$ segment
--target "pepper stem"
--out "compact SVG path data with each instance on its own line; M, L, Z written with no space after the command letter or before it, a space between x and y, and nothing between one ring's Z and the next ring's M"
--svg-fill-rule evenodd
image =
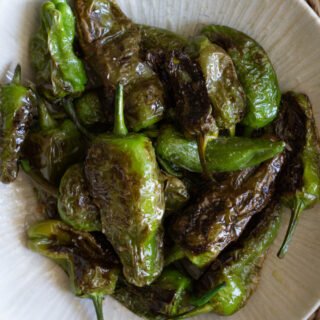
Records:
M41 129L46 130L52 129L57 127L57 123L53 118L48 111L48 110L44 101L40 98L39 101L38 106L39 120Z
M298 223L298 221L300 217L300 215L304 209L303 201L299 201L298 203L293 210L291 214L291 216L289 224L284 241L283 242L280 249L277 254L278 258L284 258L287 252L295 230Z
M224 282L218 285L214 288L210 290L202 296L203 297L193 299L190 301L192 305L193 305L197 307L201 307L208 303L222 288L226 287L226 283Z
M206 156L206 150L209 139L209 137L208 136L204 134L200 134L197 138L198 151L201 165L203 171L206 176L212 179L211 173L210 173L207 165Z
M125 124L124 113L124 104L123 89L123 85L119 84L116 91L115 110L115 118L114 127L113 131L114 135L123 136L127 135L129 133Z
M20 84L21 82L21 68L20 64L18 64L15 69L12 81L12 83L16 84Z
M234 137L236 133L236 126L234 125L228 129L229 131L230 137Z
M97 319L98 320L104 320L103 312L103 308L102 304L104 297L101 295L94 295L90 297L93 302L95 308Z

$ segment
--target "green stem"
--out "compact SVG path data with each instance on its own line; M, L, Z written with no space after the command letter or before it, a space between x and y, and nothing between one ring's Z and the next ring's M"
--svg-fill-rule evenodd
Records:
M39 98L38 106L39 120L41 129L45 130L49 130L57 127L57 123L52 117L49 112L43 99Z
M303 210L304 210L304 206L302 201L299 201L298 203L292 211L289 224L284 241L283 242L280 249L277 254L278 258L284 258L287 252L295 230L298 223L298 221Z
M201 165L203 172L205 175L207 177L211 179L212 179L212 176L208 168L206 158L206 150L209 139L208 136L204 135L205 134L200 134L197 138L198 151Z
M90 297L93 302L95 308L97 319L98 320L104 320L103 312L103 308L102 304L104 297L101 295L95 295Z
M21 166L23 170L30 178L37 188L42 190L44 191L55 198L58 198L58 190L53 186L46 179L36 172L31 168L28 160L21 160Z
M129 133L125 124L124 113L124 104L123 89L123 85L119 84L116 91L115 110L115 118L114 127L113 131L114 135L123 136L127 135Z
M83 127L79 120L74 108L72 101L68 99L63 103L63 106L65 111L74 123L78 129L84 136L90 140L91 140L95 137Z
M16 84L20 84L21 82L21 68L20 64L18 64L15 69L13 79L12 78L12 83Z
M235 137L236 131L236 127L234 124L233 126L229 128L229 131L230 137Z
M197 307L201 307L207 304L222 288L226 287L226 283L224 282L223 282L211 290L210 290L201 297L199 298L195 298L190 301L191 304Z

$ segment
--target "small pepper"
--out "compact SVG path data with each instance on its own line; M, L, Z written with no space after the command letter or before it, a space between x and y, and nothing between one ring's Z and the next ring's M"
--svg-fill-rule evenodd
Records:
M94 139L88 152L85 164L85 171L92 197L100 210L102 226L102 230L117 252L123 265L123 272L128 282L137 286L147 285L154 281L162 271L163 263L162 243L163 233L161 224L164 213L164 197L163 186L152 143L147 137L141 134L129 134L124 122L123 105L123 85L118 86L116 100L115 122L113 135L103 134Z
M95 205L90 195L85 177L84 168L82 164L75 164L67 169L60 182L58 205L59 214L62 220L73 227L74 229L84 231L100 231L101 227L100 214L98 209Z
M292 92L289 92L283 96L283 104L284 109L293 110L300 109L299 115L302 110L302 117L297 117L292 127L291 136L283 132L283 138L288 141L289 145L292 147L286 167L285 174L286 179L280 182L284 185L286 189L283 195L282 199L286 206L290 208L291 212L291 217L286 236L278 254L280 258L284 257L288 250L289 245L298 222L303 211L312 207L319 202L320 196L320 142L314 118L310 101L306 95ZM288 123L289 117L285 117L285 122ZM305 122L301 126L298 126L301 121ZM295 174L291 175L294 168ZM281 134L278 129L278 133Z
M242 123L252 129L262 128L273 121L277 115L280 102L281 96L276 73L264 49L254 40L242 32L226 26L215 25L211 25L204 28L201 33L208 37L210 41L222 47L231 57L235 66L240 82L245 92L247 99L247 113Z
M53 100L60 99L68 95L76 95L84 91L87 79L83 63L75 54L73 48L73 43L75 36L75 19L71 9L66 0L54 0L44 2L41 8L41 27L32 39L30 48L32 65L35 71L37 83L44 94L47 98Z
M80 43L84 52L85 58L100 77L105 87L115 89L118 83L122 83L125 87L126 99L126 120L128 127L134 131L139 131L156 123L163 118L165 108L164 103L164 89L158 77L146 63L139 57L141 36L138 27L129 20L115 2L110 0L75 0L75 7Z
M85 146L81 137L81 134L71 120L64 120L60 123L52 118L48 111L44 101L40 100L38 104L38 111L40 128L30 132L25 142L23 150L24 157L30 160L30 166L40 171L44 178L54 185L58 186L61 178L65 171L69 166L82 160L84 156Z
M265 139L256 139L240 137L222 137L209 141L206 150L206 165L209 172L222 172L239 170L257 165L273 157L283 151L285 144L280 141L273 141ZM157 156L168 164L193 172L201 173L202 169L201 162L199 158L197 142L193 140L189 140L171 126L166 126L161 132L157 139L156 150Z
M198 36L191 41L187 49L191 56L198 61L205 79L207 90L213 107L213 111L219 130L228 129L231 136L235 136L235 127L243 118L245 114L246 104L245 93L239 81L234 65L230 56L220 47L210 42L206 36Z
M262 164L248 177L237 187L234 187L234 179L229 179L223 184L219 186L213 185L206 191L198 196L198 198L178 215L173 217L170 230L172 239L176 242L176 245L167 259L168 263L185 256L193 263L200 268L207 266L218 256L223 249L233 241L237 240L252 217L254 215L262 211L268 204L274 193L276 179L280 171L284 161L284 156L281 154L270 160ZM240 171L239 175L243 175Z
M224 316L228 316L233 314L243 307L256 288L258 284L262 266L266 256L268 249L275 239L277 235L280 225L280 220L279 206L271 204L261 214L258 224L245 236L240 241L235 248L224 254L215 262L211 266L207 272L202 277L197 284L197 290L201 296L206 292L210 292L217 284L224 282L226 285L215 294L207 304L191 311L178 318L183 319L210 312L213 312Z
M33 117L33 110L35 103L34 95L31 90L21 85L21 69L19 65L16 68L12 82L8 84L0 86L0 180L4 183L11 183L17 178L18 172L18 162L23 144L29 131Z
M42 255L51 259L59 265L68 274L71 288L74 294L79 297L92 299L95 307L98 320L103 320L102 303L105 295L109 295L114 292L120 270L120 265L111 247L107 245L103 245L99 242L91 234L74 230L63 222L55 220L46 220L38 223L30 227L28 231L28 247L32 250Z

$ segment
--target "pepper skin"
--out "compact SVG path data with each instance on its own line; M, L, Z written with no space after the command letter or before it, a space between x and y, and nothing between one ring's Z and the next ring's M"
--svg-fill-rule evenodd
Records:
M101 227L100 214L98 209L94 204L89 192L85 176L83 164L75 164L67 169L61 180L59 190L58 208L61 219L66 223L73 227L74 229L84 231L101 231Z
M84 298L89 298L93 300L96 310L98 320L103 320L102 307L102 302L105 295L109 295L113 293L117 282L120 271L120 265L111 247L100 243L91 234L74 230L63 222L55 220L47 220L38 223L30 227L28 231L28 247L32 250L42 255L51 259L59 265L68 274L71 288L75 295Z
M239 170L257 165L275 156L284 150L284 143L280 141L273 141L265 139L255 139L240 137L222 137L208 142L206 150L206 165L209 172L223 172ZM202 173L202 168L198 153L197 141L185 139L183 135L171 126L166 126L161 132L157 139L156 150L157 156L161 159L174 166L193 172Z
M179 251L183 253L191 262L201 268L210 264L220 253L224 248L232 242L238 239L252 216L262 211L268 204L274 193L276 179L280 171L284 161L284 156L281 154L258 167L254 173L243 181L240 187L236 188L232 186L234 180L218 186L214 185L205 192L199 195L197 199L177 216L176 215L171 223L171 237L175 241Z
M40 171L44 178L54 185L58 187L61 177L69 166L82 160L84 156L85 148L81 135L71 120L64 120L60 123L52 118L47 109L44 101L39 101L38 108L40 128L29 133L25 142L23 149L24 157L28 159L32 167Z
M75 19L71 9L66 0L53 0L44 2L41 8L41 27L32 39L30 47L31 55L31 62L35 71L36 81L40 88L41 92L45 95L47 99L54 100L60 99L68 95L77 95L84 91L87 79L83 63L75 54L73 48L73 44L75 36Z
M265 51L258 43L248 36L241 32L226 26L215 25L211 25L204 28L201 33L208 37L210 41L222 47L231 57L235 66L237 74L245 92L247 99L247 112L245 117L241 123L253 129L262 128L273 121L277 115L281 97L281 95L276 74L272 65Z
M279 229L281 220L278 206L271 204L261 214L258 224L244 237L239 242L234 249L222 255L209 269L202 277L197 284L197 291L202 295L222 282L226 284L225 288L221 288L207 304L188 313L178 319L184 319L205 313L212 312L225 316L232 315L244 306L256 288L258 284L262 266L266 256L268 249L275 239Z
M284 178L280 180L284 187L282 199L284 203L291 211L291 217L286 236L278 254L280 258L284 257L288 250L289 245L298 222L303 211L312 207L319 202L320 194L320 142L314 118L310 101L306 95L292 92L288 92L283 97L283 111L289 113L291 117L287 116L283 119L284 125L278 123L276 133L287 142L291 150L288 151L288 158L284 174ZM287 125L291 130L286 129Z
M192 40L187 49L191 56L198 61L205 79L207 89L213 108L213 112L219 129L225 129L229 130L231 136L235 136L235 127L244 117L246 109L246 100L244 91L239 81L234 65L230 56L220 47L210 42L206 36L198 36Z
M102 230L117 252L123 265L123 272L128 282L137 286L144 286L150 284L160 275L163 265L163 233L161 224L164 213L164 197L163 186L152 143L146 136L138 134L128 134L124 123L123 106L123 88L121 84L117 89L114 135L103 134L97 137L93 142L88 152L85 164L85 171L92 197L100 210L102 226Z
M0 86L0 181L3 183L11 183L17 178L18 172L18 162L23 144L29 131L33 117L33 111L35 104L35 98L31 90L21 85L21 69L19 65L16 68L12 83Z
M156 123L163 118L164 110L164 90L160 81L157 76L145 62L141 60L139 56L141 36L138 27L131 22L123 13L115 2L111 0L75 0L75 7L80 43L86 59L100 77L105 87L115 89L118 83L125 85L126 99L126 120L128 127L134 131L139 131Z

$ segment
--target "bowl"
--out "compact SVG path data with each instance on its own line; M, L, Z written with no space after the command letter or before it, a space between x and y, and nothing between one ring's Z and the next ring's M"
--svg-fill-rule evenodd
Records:
M167 28L185 35L193 35L205 24L211 23L228 25L244 32L256 39L267 51L277 72L282 91L295 90L308 94L313 104L318 126L320 122L320 20L303 0L227 0L117 0L125 13L136 22ZM68 320L72 319L83 320L96 319L91 301L76 298L70 293L66 275L50 261L26 249L25 226L37 218L37 205L34 193L26 178L21 173L16 182L10 185L0 185L0 284L0 309L1 319L27 320ZM281 231L275 243L271 248L263 270L260 285L245 307L228 319L233 320L297 320L306 319L320 303L320 205L303 214L288 254L285 259L280 260L275 256L283 238L289 215L285 213ZM38 24L40 0L12 0L0 2L0 76L5 77L7 70L12 70L15 64L21 63L24 79L29 79L31 75L28 50L28 41ZM140 319L108 296L104 303L105 318L111 320L132 320ZM196 318L216 320L222 318L211 314Z

